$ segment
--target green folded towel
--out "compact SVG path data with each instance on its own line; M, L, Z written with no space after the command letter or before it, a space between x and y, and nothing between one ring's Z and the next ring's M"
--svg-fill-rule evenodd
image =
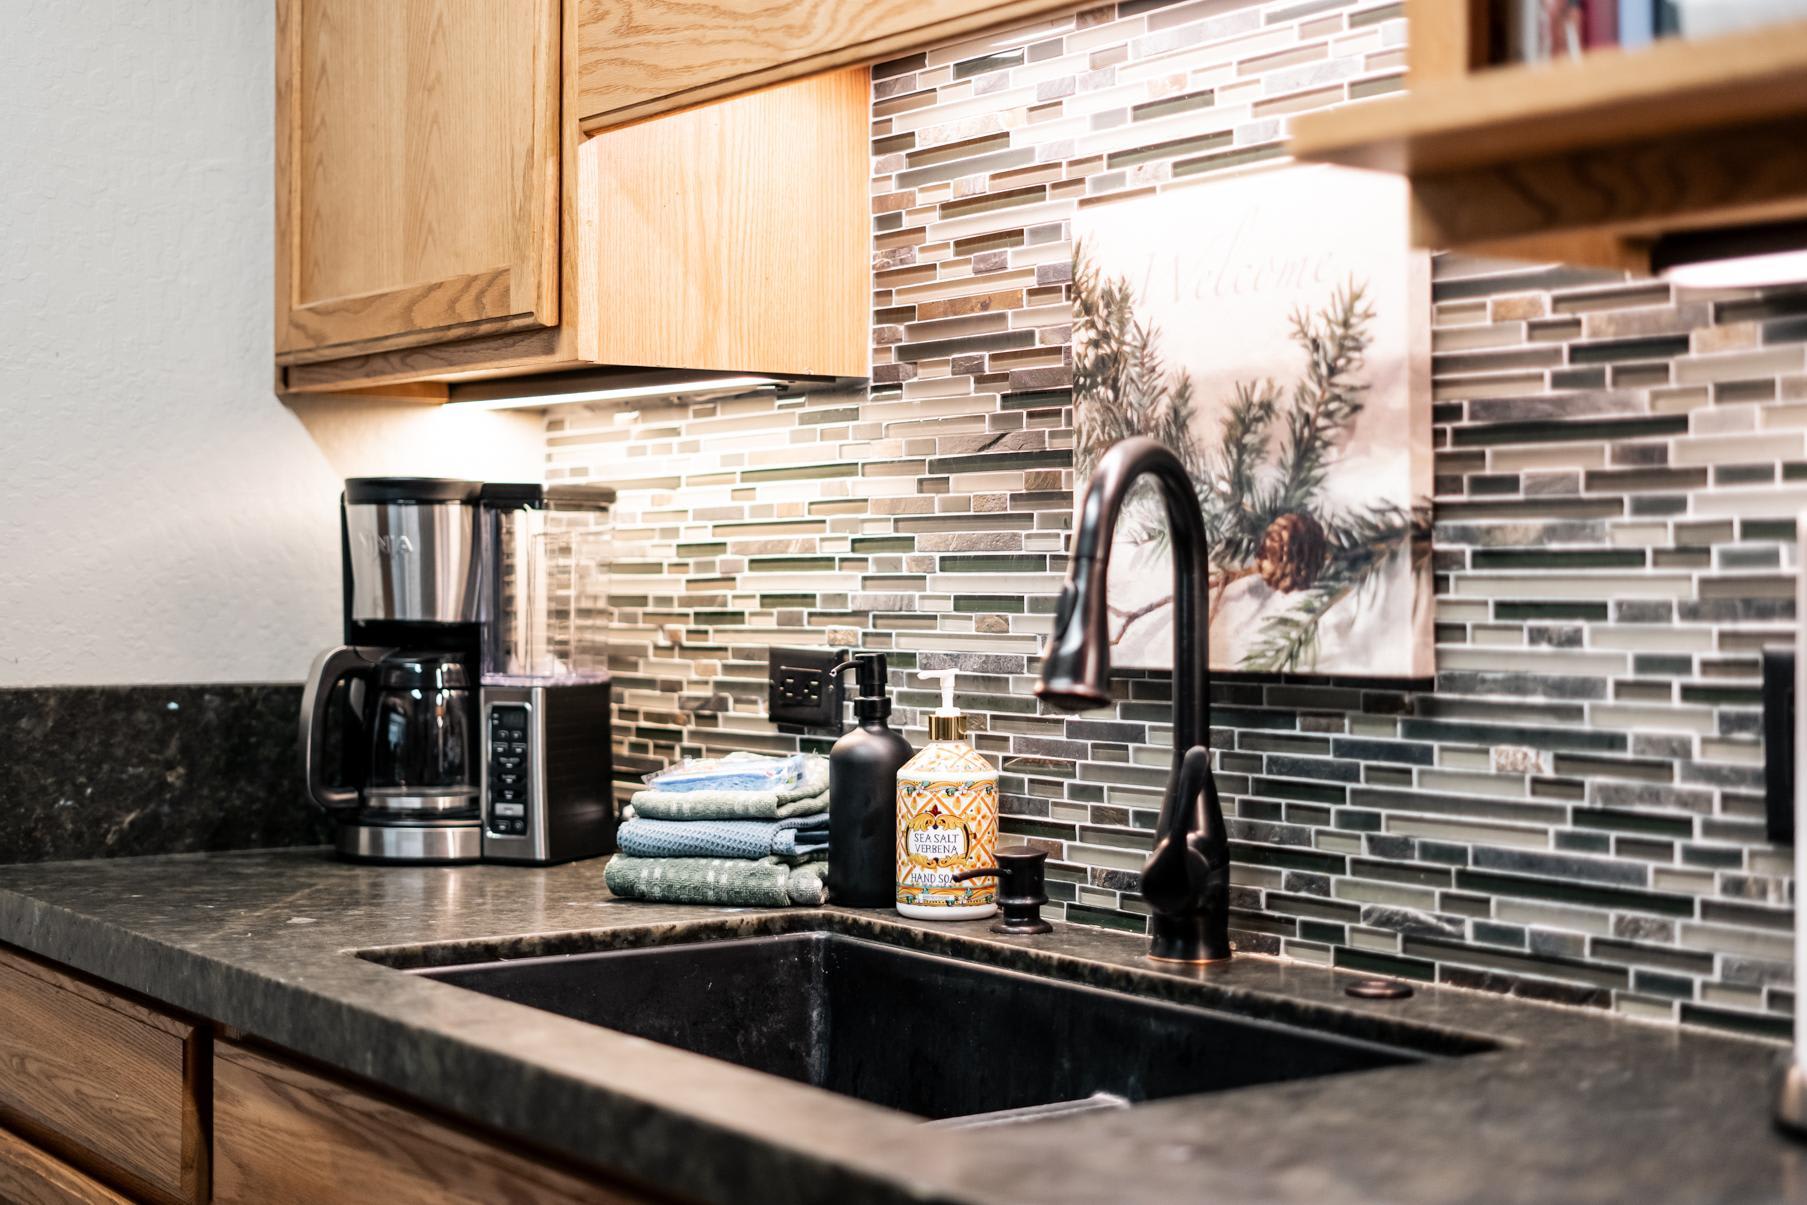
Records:
M605 882L611 893L624 898L676 903L771 907L795 905L812 906L825 902L826 860L790 865L776 857L755 860L716 858L642 858L618 853L610 859L605 870Z
M825 813L828 809L828 792L824 790L817 794L780 803L766 793L742 792L695 792L683 795L642 790L631 798L634 815L651 819L681 821L749 820L774 820Z
M634 794L631 801L636 815L660 820L770 820L817 814L828 810L828 789L826 758L812 754L806 762L802 778L795 785L779 790L753 791L721 790L680 791L643 790Z

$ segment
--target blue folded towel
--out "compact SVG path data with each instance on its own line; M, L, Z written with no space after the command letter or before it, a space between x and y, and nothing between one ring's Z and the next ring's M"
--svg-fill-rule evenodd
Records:
M767 821L745 820L668 820L637 816L623 822L617 832L620 851L636 857L700 857L758 859L772 856L802 858L823 853L828 847L829 816L824 813Z
M803 778L808 759L804 753L778 757L741 752L721 758L688 758L645 779L648 789L664 792L679 793L712 791L783 791L793 787Z
M827 759L820 755L803 755L801 779L787 787L752 791L709 788L679 791L650 788L634 793L631 801L637 815L657 819L692 821L711 820L747 820L766 821L827 812L828 808L828 782Z

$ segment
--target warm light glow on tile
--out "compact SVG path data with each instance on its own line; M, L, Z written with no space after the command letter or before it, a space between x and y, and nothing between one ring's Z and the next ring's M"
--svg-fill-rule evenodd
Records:
M1676 265L1663 273L1664 278L1678 286L1696 288L1724 288L1757 287L1807 282L1807 250L1793 250L1732 258L1705 261Z

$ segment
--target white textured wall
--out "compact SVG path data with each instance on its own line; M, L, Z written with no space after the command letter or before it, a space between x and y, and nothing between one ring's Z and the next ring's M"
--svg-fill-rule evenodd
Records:
M539 421L529 414L450 414L416 406L328 401L293 412L272 396L272 281L273 5L267 0L83 0L6 0L0 27L0 685L298 680L315 648L338 635L335 497L344 474L404 472L538 478Z

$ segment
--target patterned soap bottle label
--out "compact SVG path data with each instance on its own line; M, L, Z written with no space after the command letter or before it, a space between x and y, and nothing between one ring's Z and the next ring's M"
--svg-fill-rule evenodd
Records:
M996 844L998 804L995 778L898 782L897 903L927 907L987 906L996 902L996 881L989 878L956 883L952 876L959 871L993 864Z

